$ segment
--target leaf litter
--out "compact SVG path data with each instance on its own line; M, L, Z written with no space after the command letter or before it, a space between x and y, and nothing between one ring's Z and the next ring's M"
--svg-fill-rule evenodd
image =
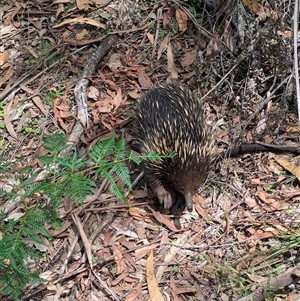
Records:
M216 6L218 15L223 17L216 30L209 24L215 24L215 13L206 1L206 8L194 4L178 5L177 1L153 3L125 1L80 1L70 10L68 1L55 1L18 3L7 1L7 5L1 8L2 20L0 36L6 43L0 54L0 62L3 75L0 80L0 101L4 102L2 135L1 150L8 160L27 155L24 164L30 165L37 151L42 149L41 136L58 130L69 134L77 120L73 99L73 90L80 72L93 51L92 44L103 40L104 36L116 32L122 36L116 47L110 51L91 78L87 95L91 126L85 131L79 146L81 151L112 132L125 131L130 144L130 116L133 111L131 104L154 83L169 78L177 78L188 85L201 96L206 95L205 106L208 122L212 125L223 118L222 124L214 131L220 152L237 140L241 142L260 140L266 143L294 144L299 133L293 106L287 106L288 90L283 92L285 103L280 103L280 95L275 93L273 99L256 115L257 108L273 87L272 81L278 86L293 69L292 58L286 54L292 42L287 35L277 34L284 31L280 24L273 25L285 13L288 17L283 27L292 30L291 13L283 3L266 6L254 1L241 1L249 11L238 11L249 26L248 36L244 35L243 28L236 26L236 15L227 2ZM115 297L105 295L102 284L90 272L85 256L103 283L121 300L243 300L263 283L267 283L280 273L289 281L288 267L298 276L297 266L299 246L297 230L299 219L299 165L296 158L268 153L242 155L237 158L227 159L215 166L207 182L194 200L194 212L180 215L180 230L176 226L174 216L163 214L153 207L153 196L141 182L128 197L129 206L119 202L112 195L104 194L90 202L85 202L85 213L81 216L73 212L76 232L69 222L59 233L51 229L55 241L47 242L49 258L43 274L48 283L39 294L39 300L47 300L47 295L61 299L72 294L71 287L78 287L73 297L77 300L111 300ZM246 54L249 66L235 54L251 45L258 33L250 25L262 21L267 33L259 32L265 45L255 46L258 51ZM292 282L279 280L279 284L287 289L277 292L273 300L297 300L300 283L294 281L295 291L286 286ZM66 200L62 216L67 216L72 208ZM115 217L105 225L105 220L111 211ZM56 255L61 259L62 267L55 266ZM52 67L51 57L60 62ZM97 231L99 235L92 240L90 235ZM25 293L29 296L35 291L29 288ZM76 53L80 45L86 46ZM85 240L85 252L81 244ZM231 71L235 64L240 67ZM137 167L132 167L134 176Z

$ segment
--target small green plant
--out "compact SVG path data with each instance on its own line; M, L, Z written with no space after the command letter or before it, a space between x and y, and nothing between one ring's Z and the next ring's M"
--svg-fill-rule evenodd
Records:
M30 59L24 61L26 62L24 62L27 67L30 67L34 65L37 61L36 59L32 58Z
M178 266L174 266L170 268L169 269L170 273L174 274L179 272L179 267Z
M146 52L142 52L141 55L141 56L143 59L147 57L147 53Z
M32 120L24 122L23 126L25 133L32 133L39 134L41 132L40 123L38 120Z
M159 36L160 38L164 38L165 36L165 32L163 31L159 31Z
M52 48L52 47L51 43L47 40L45 39L41 39L40 41L39 39L38 45L40 46L40 50L42 54L43 55L47 54Z
M237 115L238 110L236 109L238 108L232 108L231 111L234 115Z
M116 275L117 271L117 268L116 267L112 267L111 269L111 273L112 275Z
M56 90L52 89L44 93L43 94L43 98L48 104L53 105L53 101L57 98L63 96L65 92L65 85L60 85L56 87Z
M1 119L0 124L0 128L3 128L1 129L5 128L5 125L3 121L2 123L2 119L4 116L4 108L6 104L6 101L2 101L4 102L0 102L0 117Z
M28 263L45 257L45 253L38 251L37 245L44 244L43 238L52 239L47 229L52 228L59 229L62 224L59 214L59 209L64 198L69 197L76 205L80 205L88 195L91 195L95 186L95 181L100 178L108 180L110 184L110 191L123 201L125 201L124 187L131 191L132 186L128 168L126 163L130 161L139 164L143 160L161 160L162 156L150 153L145 156L137 156L131 151L127 151L124 136L117 141L114 136L95 144L86 156L79 156L75 150L71 156L61 157L61 152L67 147L64 134L55 134L44 137L44 147L47 153L37 158L44 167L39 170L34 170L31 166L18 168L22 163L22 159L13 166L0 157L0 180L11 183L0 189L0 197L4 203L18 202L20 208L13 214L0 211L0 294L8 295L17 300L25 285L32 281L43 281L29 267ZM48 172L45 180L37 180L43 171ZM164 157L171 157L176 154L170 154ZM94 257L94 261L99 260Z
M153 30L155 26L155 24L153 23L148 26L149 31Z

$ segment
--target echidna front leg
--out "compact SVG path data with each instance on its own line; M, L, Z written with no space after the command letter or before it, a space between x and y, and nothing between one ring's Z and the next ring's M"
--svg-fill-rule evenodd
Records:
M160 185L152 188L154 192L157 196L161 204L163 204L164 208L165 209L169 209L172 207L173 203L172 197L170 193L166 190L165 189L162 185Z

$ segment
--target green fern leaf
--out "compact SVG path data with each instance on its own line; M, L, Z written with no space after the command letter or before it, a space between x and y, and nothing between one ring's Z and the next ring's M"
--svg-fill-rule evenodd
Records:
M118 162L120 163L116 163L111 170L112 173L116 173L123 183L131 190L132 190L132 186L130 177L128 168L125 162Z
M83 159L84 158L78 157L77 152L74 152L72 157L68 158L58 158L58 162L61 164L61 168L65 171L62 173L67 175L71 173L77 172L86 165L86 164Z
M45 136L44 140L43 138L44 144L44 148L50 152L51 154L55 154L56 156L60 152L67 147L68 147L65 142L66 140L66 139L65 135L57 133L54 134Z
M111 172L107 172L106 170L103 170L101 176L103 178L107 179L110 183L110 192L114 194L118 198L122 201L125 201L125 196L121 188L116 185L118 184L116 184L113 176Z
M97 166L100 166L108 162L107 159L103 160L103 158L109 157L114 151L115 140L114 136L111 136L111 137L105 140L97 142L97 143L92 149L89 153L89 156L94 162Z
M88 195L91 195L95 186L95 183L81 174L74 174L65 179L62 184L62 188L65 192L65 195L70 197L72 201L79 203L82 203Z
M39 156L36 158L44 164L44 165L48 165L52 164L54 159L53 160L54 156Z
M112 180L110 187L110 192L112 193L118 198L122 201L125 202L126 198L125 199L125 195L121 187L120 187L113 181Z
M133 151L131 151L128 153L128 157L129 161L133 162L138 165L142 162L141 156L137 156Z

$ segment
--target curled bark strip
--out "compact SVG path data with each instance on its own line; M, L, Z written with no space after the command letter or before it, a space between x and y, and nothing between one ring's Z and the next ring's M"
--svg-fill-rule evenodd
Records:
M103 41L96 51L92 54L84 68L83 73L81 78L76 85L74 89L74 94L78 112L77 114L78 120L75 125L68 139L67 143L70 146L64 150L61 154L61 156L66 156L71 150L73 146L77 144L83 132L84 128L89 126L87 106L86 97L86 90L89 83L89 78L94 72L98 64L112 47L117 43L118 39L118 35L108 35Z
M280 275L272 278L268 282L268 283L263 284L266 286L262 287L261 287L256 290L251 294L236 301L260 301L264 300L266 296L265 292L273 292L278 290L279 289L286 287L296 280L300 277L300 263L299 263L294 267L290 268Z

